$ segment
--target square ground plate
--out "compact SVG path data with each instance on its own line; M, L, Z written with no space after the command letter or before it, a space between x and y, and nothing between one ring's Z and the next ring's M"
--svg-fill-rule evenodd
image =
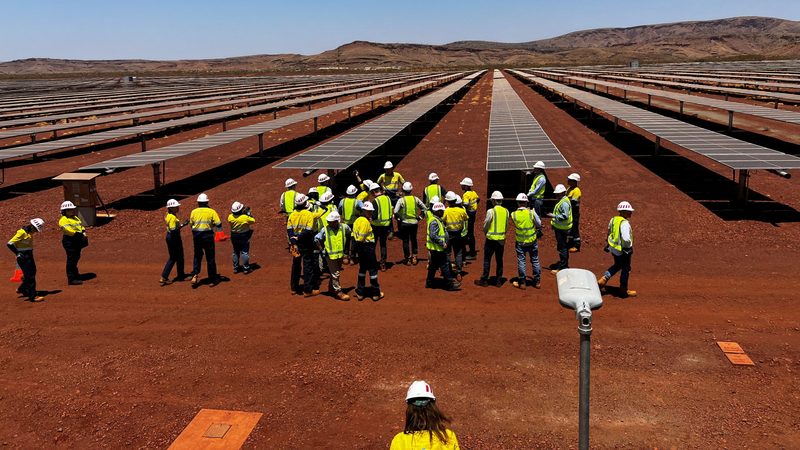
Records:
M263 414L248 412L202 409L186 427L168 449L173 450L200 450L204 449L225 450L239 450Z
M718 345L724 353L728 353L743 354L745 353L739 344L735 342L728 342L718 341L717 343Z
M745 354L729 353L725 353L725 355L733 365L738 365L753 366L755 365L751 358Z

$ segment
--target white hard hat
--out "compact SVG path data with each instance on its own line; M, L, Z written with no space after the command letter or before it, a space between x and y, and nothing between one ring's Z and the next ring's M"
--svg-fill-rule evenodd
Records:
M629 211L633 213L634 209L630 203L626 201L623 201L618 204L617 209L619 211Z
M285 187L288 188L293 186L297 184L297 180L296 182L293 178L288 178L285 182Z
M403 191L410 192L413 190L413 186L411 182L404 182L403 186L402 187Z
M329 190L328 190L321 196L320 201L324 203L325 203L333 201L334 197L333 193Z
M491 195L491 200L503 200L503 194L499 191L494 191Z
M323 173L318 176L318 182L321 183L325 182L330 180L330 178L327 174Z
M546 167L544 162L542 161L538 161L534 164L534 168L539 169L545 169Z
M76 208L74 204L70 201L65 201L61 204L60 209L63 210L70 209L74 209Z
M241 203L237 201L232 204L231 209L232 213L237 213L243 210L244 209L244 205Z
M317 187L310 187L308 191L309 194L317 194L318 192L316 188Z
M473 186L473 182L471 178L467 177L465 177L461 182L460 184L466 186L471 187Z
M432 209L434 211L443 211L445 210L445 206L444 204L440 202L437 202L433 204Z
M380 185L376 183L372 183L369 187L370 192L371 191L378 190L380 189Z
M568 180L572 180L578 182L580 182L581 178L579 174L577 173L572 173L568 177L567 176Z
M308 199L306 195L301 193L298 193L295 198L295 205L303 205L307 200Z
M445 195L445 200L448 201L455 201L456 199L456 194L452 191L448 191Z
M461 205L463 202L462 197L460 195L456 194L456 199L455 201L457 205Z
M366 190L369 190L370 186L373 184L372 180L366 179L364 179L362 184L366 187Z
M346 190L346 194L349 195L354 195L358 192L356 187L354 185L350 185Z
M519 193L516 198L516 201L521 202L528 202L529 200L526 194L522 193Z
M432 182L433 181L439 180L439 176L435 173L430 173L428 177L428 180Z
M209 202L209 197L204 193L202 193L198 196L197 201L199 203L205 203Z
M430 201L431 204L436 203L440 201L440 198L437 196L435 196L431 198Z
M563 184L559 184L557 185L556 185L553 191L554 194L558 194L566 192L567 189L566 188Z
M332 211L327 215L326 219L328 222L332 222L339 221L340 219L340 214L336 211Z
M179 207L180 205L180 204L177 200L173 199L169 199L166 204L166 207L169 208Z
M374 207L372 203L368 201L367 202L363 202L362 207L361 209L364 211L374 211Z
M407 392L406 401L419 398L423 398L432 400L436 399L429 384L424 381L417 380L413 382L409 387Z
M384 165L384 169L390 169L394 167L391 161L386 161L386 163Z
M39 218L35 218L30 221L30 222L33 227L39 232L41 232L44 225L44 223L43 219Z

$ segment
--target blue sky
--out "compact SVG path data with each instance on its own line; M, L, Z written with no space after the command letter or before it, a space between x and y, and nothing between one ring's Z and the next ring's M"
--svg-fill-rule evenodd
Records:
M34 57L90 59L188 59L274 53L317 53L356 40L441 44L459 40L485 40L519 42L545 38L583 29L755 15L800 20L800 0L672 0L668 1L598 0L541 1L533 0L404 0L393 2L354 0L286 0L280 1L230 0L2 0L2 9L5 20L0 30L0 61Z

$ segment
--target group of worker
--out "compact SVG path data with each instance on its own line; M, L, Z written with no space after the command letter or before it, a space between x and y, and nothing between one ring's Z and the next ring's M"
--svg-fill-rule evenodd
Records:
M430 173L421 199L413 194L414 187L387 161L377 182L362 178L355 172L359 187L354 184L346 188L345 195L337 204L327 173L317 177L318 185L311 187L306 194L297 191L297 181L288 178L279 203L281 212L287 215L287 235L293 258L290 280L290 293L300 294L302 277L302 295L309 297L319 295L323 271L329 273L329 287L332 294L343 301L351 298L341 290L340 276L345 264L359 264L355 297L360 300L369 297L376 301L384 298L378 279L378 272L387 270L387 240L397 236L402 239L403 265L417 265L419 260L417 237L419 226L424 217L428 255L426 289L435 287L437 273L441 273L446 291L461 289L464 261L477 257L474 229L480 199L470 178L460 181L462 195L443 189L437 173ZM543 202L547 183L544 163L540 161L534 165L532 184L528 192L516 195L517 210L510 212L502 205L504 197L500 191L494 191L482 226L485 235L482 276L474 283L480 286L489 286L492 256L496 265L494 284L501 287L503 280L503 257L509 222L514 225L519 276L511 282L513 286L522 289L541 286L541 270L538 254L538 240L542 235ZM559 260L550 266L552 274L569 267L569 254L580 251L580 175L574 172L567 177L567 186L558 183L552 192L558 197L553 211L545 215L551 219ZM632 242L629 219L633 209L628 202L621 202L618 208L620 215L611 220L608 231L608 249L614 256L614 263L597 282L602 288L614 273L621 271L622 296L635 296L636 292L627 289ZM531 282L527 277L527 258L532 266ZM370 280L370 292L366 285L367 275Z

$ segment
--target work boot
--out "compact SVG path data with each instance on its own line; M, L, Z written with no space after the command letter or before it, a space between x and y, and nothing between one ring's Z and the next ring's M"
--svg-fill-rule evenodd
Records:
M462 282L463 277L461 273L459 273L461 272L457 273L456 278L455 276L456 281L460 282L461 280Z
M44 297L42 296L38 296L38 295L32 298L29 298L29 301L34 302L40 302L44 300Z
M356 292L355 295L356 299L359 301L361 301L365 299L365 295L361 294L363 293Z
M402 264L408 266L412 265L411 264L411 262L410 258L405 258L402 260Z
M503 283L502 278L498 278L496 281L495 286L499 288L500 287L502 287Z
M461 290L461 283L457 281L452 281L454 282L449 283L446 289L448 291L456 291Z
M385 296L383 292L379 292L378 294L373 296L372 299L374 301L378 301L384 298Z
M320 294L320 290L318 289L317 289L312 290L312 291L304 293L304 297L309 298L307 297L312 297Z
M433 289L434 287L432 282L426 280L425 284L425 288L428 289Z
M488 284L488 280L481 278L481 279L476 280L475 279L474 284L481 287L488 287L489 283Z
M16 293L19 294L23 294L23 292L21 286L20 286L16 288Z
M580 252L580 249L577 247L571 247L569 250L570 253L573 253Z
M336 296L339 300L344 301L348 301L350 298L350 296L340 291L336 293Z
M411 264L415 266L418 264L418 259L416 255L412 255L411 260Z
M512 284L515 287L519 289L524 290L526 289L526 281L513 281Z
M159 281L160 285L162 287L172 283L171 281L166 278L162 277L161 277Z
M533 285L535 289L541 289L541 282L540 278L535 278L533 281Z
M605 287L608 280L608 278L604 275L597 279L597 283L600 288Z
M625 290L624 293L625 291L624 297L637 297L638 294L637 291L633 290Z
M382 272L386 272L387 268L386 263L385 261L381 261L380 264L380 269Z
M82 285L83 283L82 281L77 279L73 279L68 281L68 285Z
M198 286L199 282L199 277L197 274L193 274L195 275L192 275L191 282L192 286L194 287Z

